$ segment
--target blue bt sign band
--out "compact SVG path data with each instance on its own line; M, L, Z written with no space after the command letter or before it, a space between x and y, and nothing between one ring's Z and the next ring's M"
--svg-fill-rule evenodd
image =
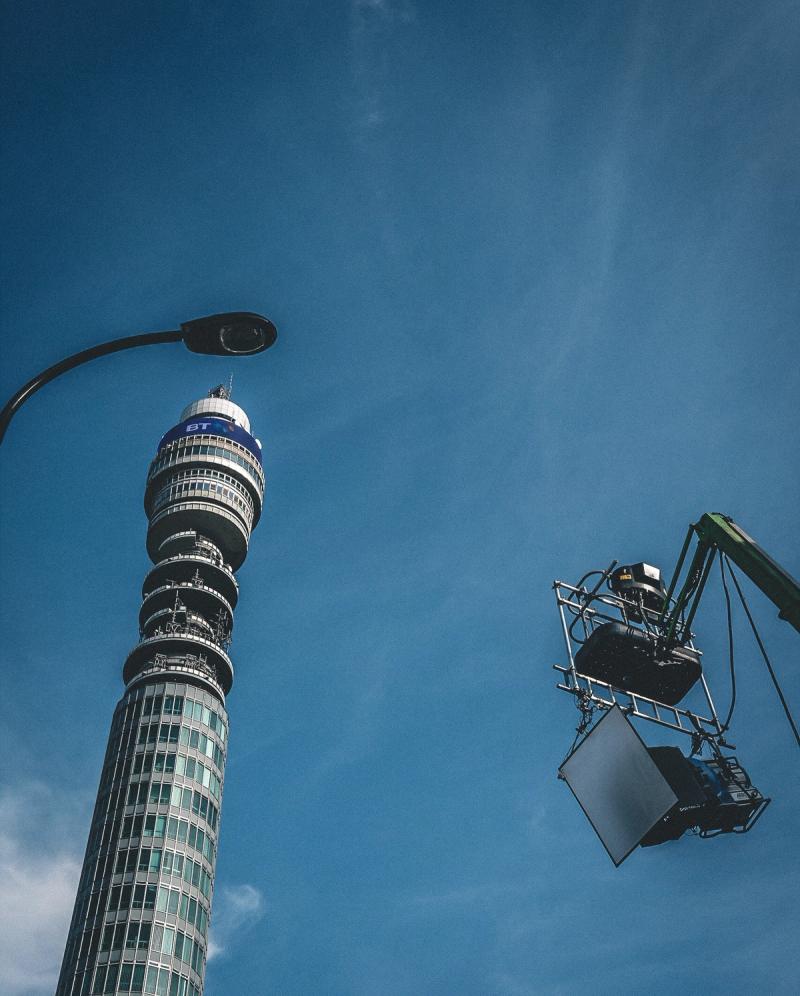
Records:
M194 435L215 435L231 439L248 449L261 465L262 460L261 448L255 439L241 427L225 419L208 416L196 416L180 423L167 432L161 439L158 447L159 451L168 444L182 437Z

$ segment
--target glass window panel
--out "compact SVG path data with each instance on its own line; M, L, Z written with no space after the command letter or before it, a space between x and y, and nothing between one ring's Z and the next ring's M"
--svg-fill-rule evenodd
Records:
M102 994L104 987L107 969L104 967L100 967L96 973L94 986L92 990L92 994Z
M138 964L134 966L133 976L131 986L131 992L137 992L141 993L143 988L145 970L146 966L143 964Z
M175 930L172 928L164 926L163 937L161 949L162 953L167 954L171 954L174 946Z
M150 966L148 969L145 987L145 993L150 994L156 994L157 988L158 968L154 966Z
M104 994L113 994L116 990L116 982L118 971L118 965L112 965L108 967L108 972L104 989Z
M158 983L157 996L168 996L169 976L170 974L168 969L159 969L159 978Z

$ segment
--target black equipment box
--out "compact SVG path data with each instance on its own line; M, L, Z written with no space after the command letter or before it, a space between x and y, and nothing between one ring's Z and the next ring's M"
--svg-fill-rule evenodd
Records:
M656 639L643 631L619 622L607 622L595 628L575 655L575 665L578 673L602 680L627 692L635 693L671 705L677 705L701 676L700 653L679 645L665 653L659 651Z

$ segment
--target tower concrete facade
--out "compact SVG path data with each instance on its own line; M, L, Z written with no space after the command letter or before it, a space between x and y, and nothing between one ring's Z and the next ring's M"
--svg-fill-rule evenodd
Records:
M162 437L148 472L144 503L148 518L147 551L154 565L144 579L139 617L140 639L123 664L124 693L115 709L56 996L145 993L161 996L200 996L203 992L228 737L226 698L233 684L233 665L228 654L239 587L234 574L246 558L250 535L261 514L265 483L259 442L251 435L248 417L222 387L184 409L178 423Z

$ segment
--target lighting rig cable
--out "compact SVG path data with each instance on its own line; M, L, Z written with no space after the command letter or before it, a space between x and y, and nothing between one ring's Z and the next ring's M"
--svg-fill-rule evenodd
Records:
M726 555L727 565L741 602L761 653L789 724L791 728L798 747L800 747L800 734L793 718L787 702L765 649L751 614L746 600L729 560Z

